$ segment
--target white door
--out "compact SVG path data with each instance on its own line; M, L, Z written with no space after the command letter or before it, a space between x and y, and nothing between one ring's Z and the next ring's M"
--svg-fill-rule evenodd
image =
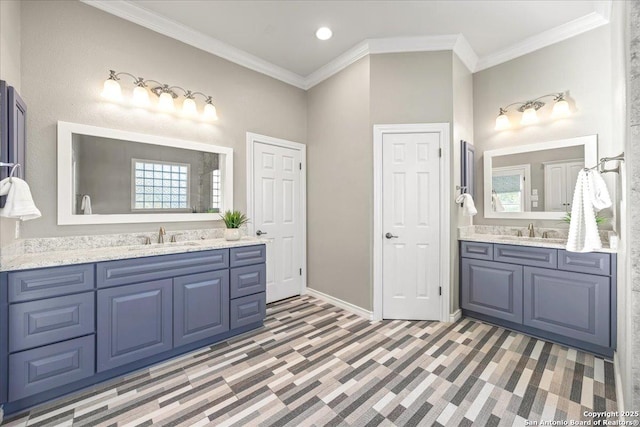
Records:
M382 220L384 238L382 251L383 267L382 316L387 319L441 320L440 271L440 212L440 155L441 133L426 133L402 133L384 134L382 142L382 201L383 205Z
M303 252L301 194L301 151L256 141L253 146L253 182L254 194L252 223L256 236L267 239L267 286L266 293L267 303L302 294L302 256Z
M544 174L544 185L545 189L544 198L545 203L544 210L551 212L566 212L566 168L564 164L549 164L545 165Z

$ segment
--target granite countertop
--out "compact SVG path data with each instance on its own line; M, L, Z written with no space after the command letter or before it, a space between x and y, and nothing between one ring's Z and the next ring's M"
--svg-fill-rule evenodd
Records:
M171 243L145 245L139 244L135 245L88 248L68 250L57 250L45 252L24 253L11 257L3 257L0 271L11 271L56 266L78 264L112 260L146 257L151 256L182 253L263 244L268 240L249 237L244 237L237 241L230 241L220 238L186 241Z
M486 234L475 234L462 237L458 240L465 241L470 241L502 244L526 246L562 249L566 249L566 241L562 239L558 239L548 238L550 239L536 238L503 236L499 236ZM611 249L607 244L603 243L603 247L596 252L614 253L618 252L614 249Z
M566 249L568 229L540 228L536 230L536 234L540 237L543 232L549 233L550 238L535 237L533 238L527 237L528 230L524 227L492 226L473 225L458 228L458 240L463 241L469 241L515 245L561 249ZM611 253L617 253L617 249L612 249L609 243L615 233L608 231L600 231L603 247L596 252ZM523 235L523 237L515 236L519 230Z

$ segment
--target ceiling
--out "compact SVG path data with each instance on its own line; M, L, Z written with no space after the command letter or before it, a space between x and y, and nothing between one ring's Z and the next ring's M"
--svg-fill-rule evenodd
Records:
M434 1L247 1L165 0L84 0L89 4L202 48L246 66L242 60L254 63L248 67L269 74L270 68L274 77L303 87L327 77L316 75L324 68L329 75L352 57L361 56L363 43L385 40L383 51L440 50L444 44L456 45L464 62L473 71L501 62L607 23L610 1L548 0L538 1L478 0ZM329 41L319 41L314 34L319 26L330 26L334 35Z

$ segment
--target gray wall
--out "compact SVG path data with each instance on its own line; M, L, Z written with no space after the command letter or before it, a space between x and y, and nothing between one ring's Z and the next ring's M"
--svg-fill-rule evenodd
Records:
M372 306L371 251L372 209L372 131L369 120L370 98L370 57L365 57L308 91L307 171L308 225L308 286L312 288L369 310Z
M410 53L374 55L366 57L308 91L308 254L310 287L366 309L372 310L372 282L373 164L372 128L374 124L453 122L452 52Z
M246 210L245 144L247 131L283 138L304 143L306 138L306 92L242 67L76 1L22 2L22 94L29 107L27 158L27 180L31 186L36 203L42 212L43 218L24 223L24 237L33 237L147 231L155 230L160 224L139 224L88 226L56 226L56 122L60 120L227 146L234 148L234 206ZM220 118L216 125L206 124L107 103L101 99L100 93L109 69L119 70L204 92L214 97ZM202 223L172 223L166 228L179 229L222 226L220 222ZM132 86L123 83L123 90L132 90Z
M450 276L452 280L451 305L451 314L459 309L459 260L457 236L457 227L471 225L474 217L463 216L461 207L454 202L458 192L454 189L461 184L461 148L460 141L464 140L474 145L473 113L473 75L454 53L452 59L453 123L451 157L452 188L451 203L452 207L451 224L451 264Z
M526 225L530 220L485 219L482 195L484 191L483 178L483 152L487 150L594 134L598 134L599 156L619 155L620 147L612 137L612 106L611 31L610 26L604 26L488 69L475 73L473 77L474 103L474 133L477 152L478 199L476 203L479 212L474 218L474 224L513 225ZM518 127L519 113L511 118L516 124L511 130L501 131L494 130L495 122L499 107L518 101L523 101L546 94L569 90L570 104L574 110L570 118L554 121L549 118L551 105L539 111L540 123L532 126ZM615 197L615 178L607 177L609 187ZM539 221L535 224L557 227L557 221Z
M20 38L21 18L20 2L17 0L2 0L0 3L0 79L7 81L8 85L14 86L20 93L21 83L21 65L20 48L21 42ZM17 221L5 218L0 218L0 252L2 247L9 245L15 241L15 229ZM3 162L7 159L1 159Z

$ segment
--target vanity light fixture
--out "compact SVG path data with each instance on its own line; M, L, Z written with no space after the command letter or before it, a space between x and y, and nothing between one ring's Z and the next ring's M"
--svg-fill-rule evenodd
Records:
M194 92L178 86L171 86L154 80L137 77L132 74L125 72L118 72L110 70L109 75L103 86L102 96L112 101L118 102L122 101L122 90L119 82L122 75L132 77L134 86L131 101L135 106L142 107L147 107L151 105L149 91L158 97L158 101L157 105L160 110L166 112L172 112L176 110L175 100L181 96L185 97L181 105L181 110L184 115L190 117L198 117L198 108L195 100L196 96L201 96L205 101L202 117L208 121L213 121L218 120L217 111L213 103L212 97L201 92ZM176 90L182 94L179 96Z
M499 113L496 119L495 130L505 130L512 126L507 113L507 109L512 106L517 105L517 111L522 112L521 125L530 125L538 122L538 118L537 111L546 105L541 99L549 97L553 97L554 104L551 116L555 119L565 117L571 114L569 105L565 98L566 93L561 92L552 94L545 95L532 100L521 102L515 102L499 109Z

